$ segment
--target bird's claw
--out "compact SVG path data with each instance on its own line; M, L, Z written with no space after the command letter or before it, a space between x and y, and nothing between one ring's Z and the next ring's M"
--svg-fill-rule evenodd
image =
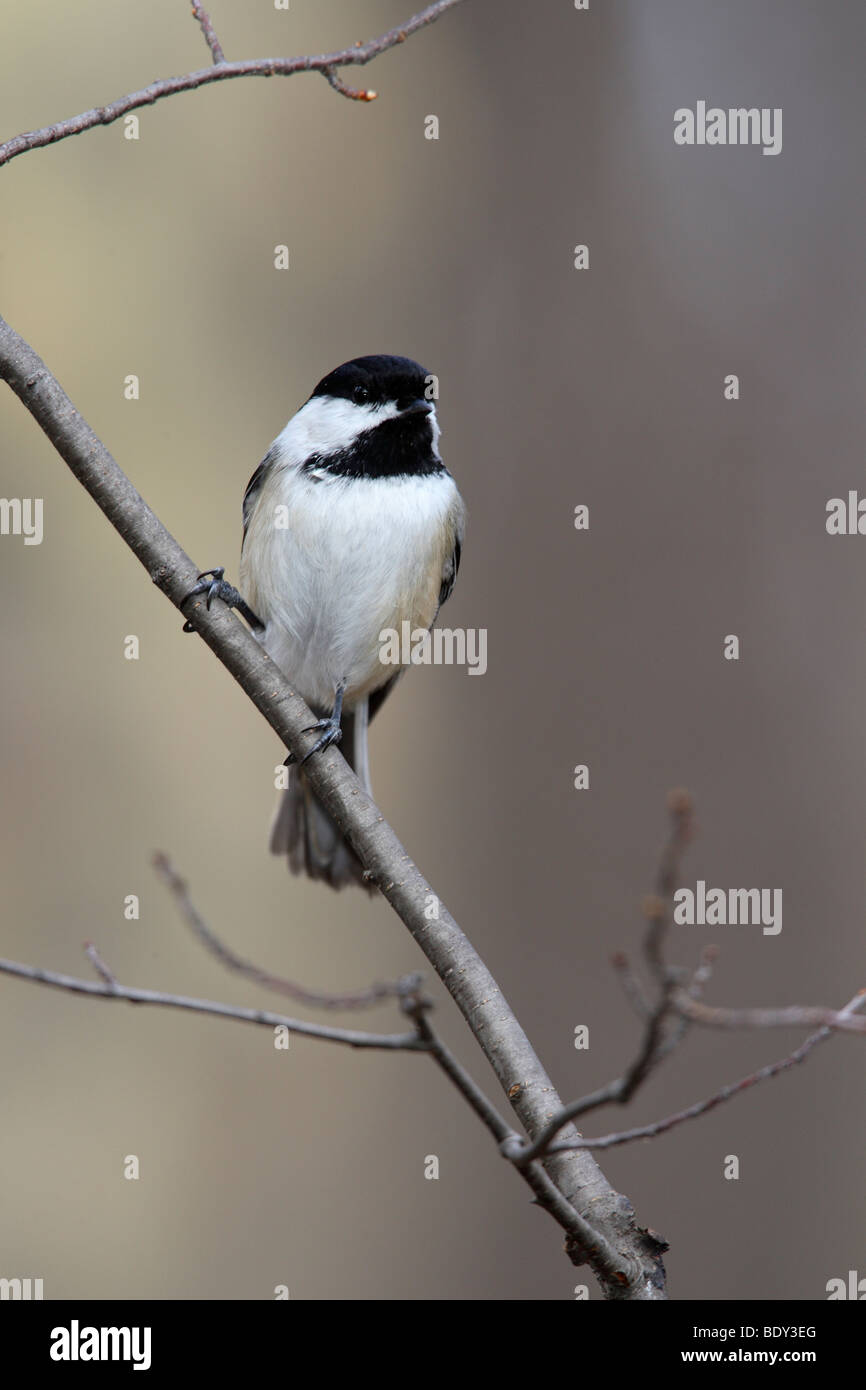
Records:
M316 753L324 750L342 739L341 721L346 680L344 677L335 688L335 700L331 714L318 719L314 724L301 731L305 734L322 730L321 736L299 762L291 751L284 762L288 766L294 763L301 767Z
M261 623L251 611L236 588L224 579L225 567L218 567L198 574L196 585L184 596L184 602L200 594L206 594L206 608L210 610L213 599L218 596L229 608L237 609L254 627L262 627ZM188 619L184 624L183 631L188 633L196 630Z
M335 743L339 743L342 738L342 731L340 721L332 716L322 718L303 730L304 733L322 730L321 736L301 760L300 767L316 753L326 749Z

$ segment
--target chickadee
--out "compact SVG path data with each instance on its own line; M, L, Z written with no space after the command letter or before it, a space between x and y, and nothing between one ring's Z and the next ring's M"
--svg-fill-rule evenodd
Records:
M251 478L243 498L243 535L239 591L224 581L222 569L207 572L191 592L217 595L242 613L267 652L319 718L311 728L321 734L281 794L270 836L270 851L287 855L291 870L339 887L351 882L366 883L360 861L310 787L302 766L313 754L342 739L342 750L368 793L370 788L367 746L367 726L403 670L381 661L382 630L429 629L456 582L466 508L438 452L439 430L434 402L427 398L431 376L414 360L378 354L349 361L326 376L281 432Z

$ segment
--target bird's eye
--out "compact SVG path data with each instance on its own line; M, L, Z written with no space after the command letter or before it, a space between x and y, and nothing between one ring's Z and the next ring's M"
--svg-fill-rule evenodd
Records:
M369 390L366 386L359 384L354 387L353 394L354 401L359 404L363 404L368 402L370 398L370 394Z

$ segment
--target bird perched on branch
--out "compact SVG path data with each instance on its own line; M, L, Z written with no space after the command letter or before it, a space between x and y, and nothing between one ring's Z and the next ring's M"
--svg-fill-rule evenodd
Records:
M337 741L366 790L370 791L367 727L404 668L383 660L383 633L403 630L402 623L427 632L454 586L460 559L466 509L438 450L440 432L435 409L435 379L412 359L377 355L353 359L324 377L271 446L248 483L243 502L244 529L239 591L225 581L221 568L202 575L192 592L218 596L241 612L268 653L317 716L317 743L291 772L271 829L270 851L287 855L291 869L339 888L350 882L365 883L363 865L312 790L303 768L309 758Z

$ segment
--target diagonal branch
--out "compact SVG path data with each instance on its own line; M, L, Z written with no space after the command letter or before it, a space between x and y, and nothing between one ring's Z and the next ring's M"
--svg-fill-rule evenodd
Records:
M430 1003L417 988L402 1001L402 1009L414 1022L417 1036L500 1145L517 1137L501 1117L495 1108L442 1041L434 1032L428 1018Z
M431 1027L427 1014L431 1004L420 992L420 977L409 977L401 1002L403 1012L413 1020L416 1030L411 1034L375 1034L309 1024L265 1011L246 1009L170 993L121 986L92 943L84 943L85 953L103 982L100 986L78 978L26 964L0 959L0 972L94 998L109 998L181 1009L272 1027L283 1026L290 1032L360 1048L428 1053L492 1134L504 1153L510 1145L520 1147L520 1137L508 1126L480 1088ZM582 1250L591 1249L615 1264L616 1253L565 1199L539 1163L520 1164L521 1175L535 1194L536 1203L551 1214L569 1235L569 1243Z
M347 66L363 66L437 20L462 0L437 0L404 23L365 43L359 42L342 50L320 55L282 58L266 58L228 62L216 58L213 66L178 76L155 81L145 88L121 97L108 104L34 131L23 133L0 144L0 166L29 150L44 147L101 125L111 124L134 110L151 105L164 98L214 83L244 77L291 76L299 72L321 72L342 95L358 100L373 100L376 93L360 93L343 86L335 76L335 69Z
M235 970L270 988L275 988L318 1007L353 1006L380 1000L386 992L398 996L404 1013L413 1020L420 1047L429 1054L493 1136L502 1151L508 1144L521 1148L522 1140L506 1123L481 1089L433 1029L429 1019L430 1001L421 993L421 976L407 976L395 985L378 987L378 996L372 990L358 995L329 996L308 991L293 983L268 974L238 957L225 946L201 916L192 899L187 886L163 854L154 857L154 866L176 899L181 913L197 937L228 969ZM589 1224L566 1201L538 1162L520 1165L521 1175L535 1194L536 1203L551 1214L568 1233L572 1241L584 1248L597 1242L598 1237ZM85 950L101 977L111 983L117 983L89 943Z
M866 1023L866 1019L853 1019L856 1012L866 1001L866 990L860 990L844 1008L838 1012L807 1010L800 1012L823 1013L832 1018L834 1023L824 1025L787 1056L720 1088L718 1092L670 1116L642 1126L596 1138L582 1138L576 1142L554 1143L550 1142L567 1121L598 1107L621 1099L622 1079L565 1107L531 1145L522 1145L510 1138L501 1145L504 1155L519 1167L544 1154L570 1152L576 1149L604 1149L662 1134L686 1121L700 1116L758 1083L774 1077L804 1061L815 1047L852 1022Z
M203 603L186 601L199 570L157 518L35 352L0 317L0 379L6 380L78 479L147 570L155 584L188 619L294 755L304 756L316 737L306 732L314 718L251 634L218 599L209 611ZM308 763L311 787L347 837L376 884L440 976L486 1056L531 1141L563 1104L491 973L406 852L335 746ZM560 1193L558 1220L574 1211L567 1248L574 1264L589 1262L608 1298L653 1301L664 1298L664 1274L658 1241L639 1226L630 1205L612 1188L590 1154L577 1152L545 1157L546 1176Z

